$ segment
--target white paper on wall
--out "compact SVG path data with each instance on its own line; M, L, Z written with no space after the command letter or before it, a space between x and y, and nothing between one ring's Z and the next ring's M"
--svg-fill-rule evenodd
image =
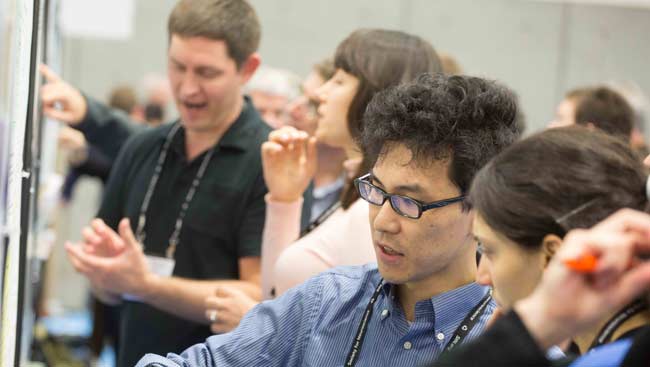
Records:
M60 21L63 36L85 38L98 38L118 40L122 40L130 38L133 31L134 16L135 8L134 0L61 0Z
M573 4L596 5L613 6L617 6L637 8L650 8L650 0L532 0L535 1L541 1L563 3Z

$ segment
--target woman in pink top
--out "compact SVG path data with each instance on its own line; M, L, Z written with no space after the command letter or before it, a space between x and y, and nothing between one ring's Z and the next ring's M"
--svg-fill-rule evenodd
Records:
M318 108L318 126L313 137L292 127L284 127L271 133L268 141L262 145L264 176L269 192L266 197L267 208L262 248L262 295L266 299L279 295L312 276L335 266L364 264L376 260L371 239L367 202L360 201L351 180L369 170L355 141L362 129L371 127L371 123L362 119L366 106L374 94L390 86L414 79L417 75L427 72L441 72L440 61L432 46L425 40L403 32L375 29L362 29L354 32L337 47L334 60L336 70L334 76L317 90L320 104ZM301 237L299 232L303 193L313 178L316 167L316 140L321 143L344 149L347 158L348 178L338 204L329 210L310 227L311 231ZM213 332L224 332L235 326L239 319L255 302L243 295L230 293L225 297L208 298L206 315L212 322Z

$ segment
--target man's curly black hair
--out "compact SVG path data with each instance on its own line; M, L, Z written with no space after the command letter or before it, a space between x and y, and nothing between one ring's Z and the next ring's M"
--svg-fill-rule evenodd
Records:
M474 175L494 156L517 139L523 131L523 119L514 93L496 82L476 77L423 74L411 82L387 89L375 95L369 104L364 115L365 123L358 141L371 168L392 144L402 144L411 150L414 163L425 169L428 162L450 159L449 178L463 193L467 193Z

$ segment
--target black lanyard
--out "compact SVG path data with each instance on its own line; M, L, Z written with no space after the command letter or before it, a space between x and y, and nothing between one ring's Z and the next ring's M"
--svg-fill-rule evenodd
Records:
M604 344L610 342L615 331L625 322L633 316L648 308L648 303L644 300L640 299L635 301L627 306L611 318L600 331L598 335L592 343L588 350L590 350Z
M341 208L341 204L340 199L331 205L312 222L303 230L299 237L301 238L313 231L313 230L319 226L329 218L337 209Z
M492 291L490 290L484 297L467 315L458 327L449 342L444 349L442 354L448 353L463 341L476 324L480 317L484 314L488 304L491 300ZM381 292L383 284L383 278L373 294L366 308L363 316L358 326L358 330L347 357L344 366L351 367L355 365L358 359L365 336L368 328L368 324L372 315L375 304Z
M146 216L153 193L156 187L163 169L170 146L174 136L181 126L178 122L172 128L168 134L158 159L153 175L151 179L140 210L136 234L136 238L140 244L144 247L144 241L146 237L145 227L146 221ZM183 224L184 218L195 193L206 170L209 162L214 152L215 146L207 152L195 177L190 188L187 193L185 199L175 223L174 231L170 237L169 241L169 245L165 253L167 258L172 259L174 258L175 251L179 241L180 234Z

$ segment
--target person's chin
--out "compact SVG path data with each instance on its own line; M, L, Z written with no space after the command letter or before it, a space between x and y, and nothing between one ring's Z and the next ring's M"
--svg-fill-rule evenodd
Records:
M181 117L184 123L188 125L201 125L202 121L206 120L208 111L206 108L200 109L194 109L194 110L183 107L180 112Z
M191 130L196 129L197 126L199 126L196 122L195 120L183 118L182 117L181 122L182 126L186 129L184 130Z
M403 274L395 269L382 263L378 261L378 270L384 280L385 283L396 284L394 285L402 284L406 283L407 279Z
M186 116L182 116L182 122L183 126L187 129L200 129L200 128L205 126L204 119L195 115L194 116L190 115L184 115Z
M320 127L317 127L314 133L314 135L316 138L318 142L330 145L332 144L329 134L328 135L327 130L319 126Z

